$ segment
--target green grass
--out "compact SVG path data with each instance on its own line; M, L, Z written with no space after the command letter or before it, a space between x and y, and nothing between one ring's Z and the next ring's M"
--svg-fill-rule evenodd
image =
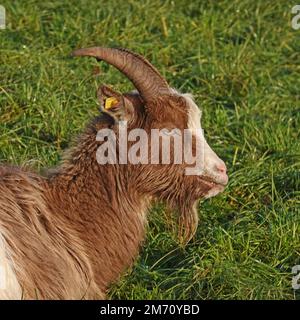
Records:
M192 92L203 111L203 123L209 143L229 167L230 184L223 194L199 204L200 223L194 240L184 248L180 247L172 231L172 226L166 223L164 208L158 205L151 211L149 228L144 247L136 264L110 291L110 298L118 299L300 299L300 290L294 291L291 286L291 267L300 263L300 109L299 97L300 77L300 30L296 31L291 28L291 5L284 1L246 0L200 1L112 1L20 1L4 0L7 13L7 29L0 32L0 162L25 163L38 169L56 164L71 139L79 133L90 118L98 113L95 92L98 83L107 83L122 91L130 89L132 85L113 68L102 63L100 76L93 75L93 68L99 64L90 59L70 59L69 54L75 48L97 45L106 46L122 46L143 54L153 62L174 87L186 92Z

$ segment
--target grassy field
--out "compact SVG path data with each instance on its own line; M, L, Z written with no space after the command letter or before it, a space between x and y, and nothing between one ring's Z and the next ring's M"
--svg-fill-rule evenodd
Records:
M144 55L153 62L172 85L182 91L192 93L203 110L203 123L208 141L228 166L231 183L223 194L199 204L200 223L195 238L183 249L172 232L172 223L167 221L164 209L160 204L151 211L147 239L137 263L109 292L112 299L300 299L300 290L294 291L291 285L291 268L300 262L300 72L300 32L291 28L292 5L283 0L275 1L226 0L220 1L160 1L156 0L134 1L57 1L21 1L5 0L0 3L5 6L7 15L6 30L0 30L0 162L24 163L38 169L57 164L63 151L89 120L98 113L95 90L98 83L107 83L122 91L130 89L132 85L113 68L103 64L101 75L95 76L92 71L98 64L94 60L69 58L69 53L76 48L96 45L126 47Z

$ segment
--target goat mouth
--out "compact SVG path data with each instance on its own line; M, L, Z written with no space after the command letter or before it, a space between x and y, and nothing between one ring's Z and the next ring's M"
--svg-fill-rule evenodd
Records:
M210 189L214 188L216 187L225 188L226 184L225 184L218 182L217 182L211 178L206 176L201 176L201 178L200 178L203 183L204 181L204 184L210 187Z
M203 194L203 198L206 199L213 197L217 195L222 192L225 188L226 184L224 184L217 182L214 180L206 176L203 176L199 179L201 179L201 183L202 183L207 187L207 191Z

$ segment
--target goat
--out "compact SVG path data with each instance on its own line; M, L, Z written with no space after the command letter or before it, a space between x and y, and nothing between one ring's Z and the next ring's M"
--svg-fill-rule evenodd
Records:
M91 56L99 60L103 60L117 68L133 83L137 91L121 94L106 86L100 88L100 98L103 112L90 123L74 145L65 153L63 163L42 176L27 169L10 166L0 166L0 270L5 281L0 286L0 299L105 299L108 286L119 278L122 272L131 265L138 254L140 246L144 238L148 210L154 200L163 201L178 213L179 233L187 241L192 237L197 227L198 219L196 204L199 199L216 195L223 190L228 180L225 164L208 145L202 133L196 130L201 128L200 120L201 112L189 94L182 94L169 87L168 83L152 65L143 57L128 50L122 49L94 47L74 51L73 56ZM177 164L173 162L169 164L112 164L100 165L96 159L97 148L104 143L97 139L97 131L108 128L117 133L117 125L122 120L127 120L129 129L142 128L149 134L152 128L168 128L191 129L194 135L200 135L205 148L203 173L198 175L185 175L187 163ZM105 108L105 101L113 97L114 107Z

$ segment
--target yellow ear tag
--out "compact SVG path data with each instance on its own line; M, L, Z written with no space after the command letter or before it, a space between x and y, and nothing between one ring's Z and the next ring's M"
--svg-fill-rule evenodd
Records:
M106 99L105 100L105 104L104 108L107 110L108 110L117 104L118 104L119 101L114 97L110 97Z

